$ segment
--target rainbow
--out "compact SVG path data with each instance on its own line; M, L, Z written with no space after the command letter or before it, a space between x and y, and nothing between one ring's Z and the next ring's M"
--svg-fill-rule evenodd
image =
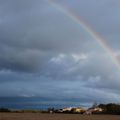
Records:
M119 60L116 55L112 49L112 48L109 47L103 38L99 36L96 32L91 29L92 28L88 26L90 25L88 25L78 16L71 11L66 7L64 7L60 5L54 1L52 0L48 0L49 4L50 4L60 11L62 12L69 17L81 27L93 38L95 39L93 40L96 40L99 45L106 51L112 60L114 64L115 64L117 68L120 68L120 64Z

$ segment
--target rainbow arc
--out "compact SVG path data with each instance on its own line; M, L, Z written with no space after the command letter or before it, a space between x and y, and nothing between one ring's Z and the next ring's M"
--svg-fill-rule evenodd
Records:
M113 48L110 48L103 38L99 35L86 23L80 18L81 17L77 15L70 10L66 7L64 5L64 7L53 0L48 0L49 4L50 4L60 11L64 13L64 14L70 18L75 22L81 27L95 40L96 40L99 45L107 52L113 62L117 67L118 68L120 68L120 64L119 60L112 49Z

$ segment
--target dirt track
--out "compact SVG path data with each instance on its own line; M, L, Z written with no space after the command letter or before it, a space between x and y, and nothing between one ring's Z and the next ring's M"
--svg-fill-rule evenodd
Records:
M76 114L47 114L31 113L0 113L0 120L120 120L120 116L110 115L93 115L89 116Z

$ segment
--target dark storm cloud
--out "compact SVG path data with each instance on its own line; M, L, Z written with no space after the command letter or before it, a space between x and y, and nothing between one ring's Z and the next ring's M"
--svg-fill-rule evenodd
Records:
M45 0L35 0L37 1L29 0L1 0L0 3L0 84L0 96L22 96L26 97L39 96L46 96L60 99L64 98L64 100L68 99L72 101L72 97L75 101L75 99L80 100L80 102L98 101L100 102L113 101L118 102L119 97L119 80L120 78L118 69L106 51L80 26L66 15L50 4ZM66 0L56 1L65 6L69 6L76 14L81 16L93 29L102 35L109 44L111 48L114 48L119 54L119 34L120 30L119 23L120 18L119 13L119 6L120 2L111 0L103 0L99 1L93 0L70 1Z

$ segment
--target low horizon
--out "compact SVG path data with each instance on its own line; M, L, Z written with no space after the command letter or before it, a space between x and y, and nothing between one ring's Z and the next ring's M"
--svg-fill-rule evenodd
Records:
M103 104L117 104L119 105L120 103L106 102L99 102L98 104L97 100L95 103L95 101L91 101L87 103L83 101L83 102L80 103L79 101L81 100L77 99L58 99L50 98L34 97L20 97L22 96L14 97L16 96L12 97L7 97L3 96L5 97L0 97L0 108L7 108L13 110L48 110L50 108L59 109L73 107L71 108L80 107L86 109L91 108L94 104L98 105Z

